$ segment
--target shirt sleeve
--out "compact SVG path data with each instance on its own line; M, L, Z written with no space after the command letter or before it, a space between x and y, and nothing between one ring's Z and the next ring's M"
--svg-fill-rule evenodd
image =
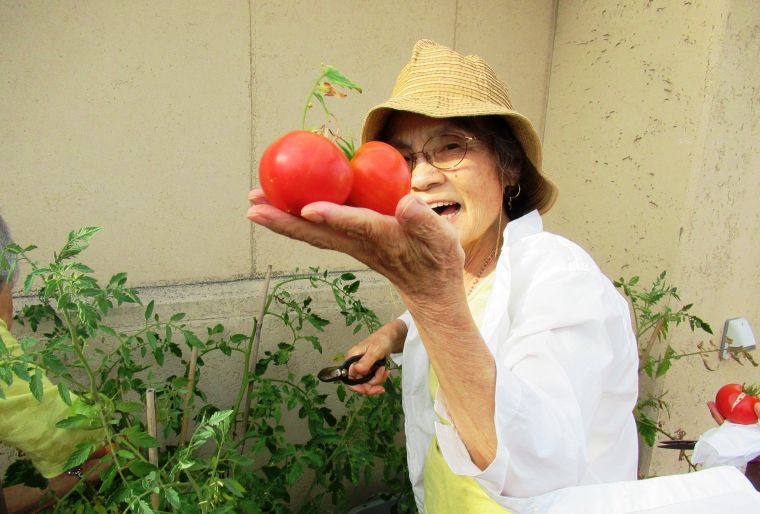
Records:
M398 319L402 321L406 326L408 331L413 321L411 314L408 310L400 315ZM394 363L399 366L403 366L403 351L398 353L392 353L390 356Z
M449 423L436 423L436 433L443 456L456 474L472 476L492 495L526 497L581 483L587 477L589 460L607 447L597 448L598 441L608 438L616 442L630 423L637 390L637 350L631 334L625 335L626 327L630 327L625 303L606 278L598 272L576 271L554 276L531 285L510 308L511 324L507 334L500 334L496 363L495 423L497 434L497 453L491 464L482 470L473 463L446 411L444 396L439 392L435 405L438 415Z
M44 394L39 402L30 392L28 383L14 376L11 385L0 382L5 398L0 400L0 441L22 451L32 462L42 475L48 478L55 476L65 471L64 465L78 444L87 441L99 442L103 440L103 430L63 429L55 426L57 422L70 416L70 408L61 398L57 388L44 376L42 380ZM17 341L9 332L4 323L0 321L0 337L9 355L19 355L22 351ZM72 394L72 402L82 401Z

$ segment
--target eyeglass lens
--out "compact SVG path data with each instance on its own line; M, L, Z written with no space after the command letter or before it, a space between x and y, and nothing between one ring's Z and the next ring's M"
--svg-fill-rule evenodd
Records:
M411 171L417 165L417 157L420 153L424 155L427 162L436 168L443 170L451 170L461 163L464 158L467 151L467 143L470 138L454 134L442 134L431 138L424 144L421 152L401 151Z

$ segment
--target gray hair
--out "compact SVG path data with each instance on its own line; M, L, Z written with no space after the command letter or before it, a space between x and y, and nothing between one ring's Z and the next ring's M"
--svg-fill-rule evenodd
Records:
M13 286L18 275L18 267L13 265L16 259L16 255L5 252L1 252L5 247L13 243L9 229L2 216L0 214L0 263L7 260L8 265L13 268L12 275L9 276L10 269L0 264L0 289L4 287L6 282L9 281Z

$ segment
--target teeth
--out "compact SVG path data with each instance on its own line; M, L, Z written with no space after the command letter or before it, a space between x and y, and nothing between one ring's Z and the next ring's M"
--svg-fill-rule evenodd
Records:
M436 203L429 204L430 208L435 209L435 208L448 206L457 204L455 203L457 202L434 202Z

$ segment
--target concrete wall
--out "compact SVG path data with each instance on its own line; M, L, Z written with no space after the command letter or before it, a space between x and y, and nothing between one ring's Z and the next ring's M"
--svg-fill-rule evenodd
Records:
M760 310L756 301L760 293L760 244L756 235L760 214L756 199L760 189L758 148L760 96L760 12L756 1L607 1L559 2L545 134L546 169L560 185L560 201L547 218L547 226L575 239L590 251L610 277L640 275L646 285L664 269L686 303L694 303L693 311L711 324L717 336L693 335L684 326L673 332L671 340L681 351L695 350L696 342L718 343L725 318L746 317L760 336ZM760 382L759 369L730 362L719 363L715 354L708 359L715 372L706 372L699 358L678 360L659 386L671 404L671 418L662 419L669 430L683 429L693 438L715 425L704 405L724 382ZM655 450L649 473L661 474L688 469L672 450Z
M365 92L334 104L346 130L358 135L365 110L385 100L416 39L427 38L488 59L510 85L514 104L543 128L555 17L555 0L527 2L512 0L337 1L247 1L91 2L70 0L58 2L5 1L0 4L0 174L4 186L0 209L19 243L36 243L41 261L61 246L68 231L89 224L104 227L84 257L101 279L124 270L145 299L155 298L161 312L184 311L195 328L222 323L232 332L247 332L258 306L263 274L270 263L278 276L311 266L360 271L366 303L385 320L402 310L387 283L352 259L274 236L246 221L247 192L257 181L258 158L265 147L282 133L299 127L301 107L322 63L332 64L363 86ZM295 372L319 369L335 352L345 350L354 340L338 330L320 358L310 351L297 360ZM221 403L239 380L239 370L208 363L217 381L211 399ZM122 327L141 324L140 312L128 310L112 321ZM330 303L329 295L315 296L316 308L321 309Z

